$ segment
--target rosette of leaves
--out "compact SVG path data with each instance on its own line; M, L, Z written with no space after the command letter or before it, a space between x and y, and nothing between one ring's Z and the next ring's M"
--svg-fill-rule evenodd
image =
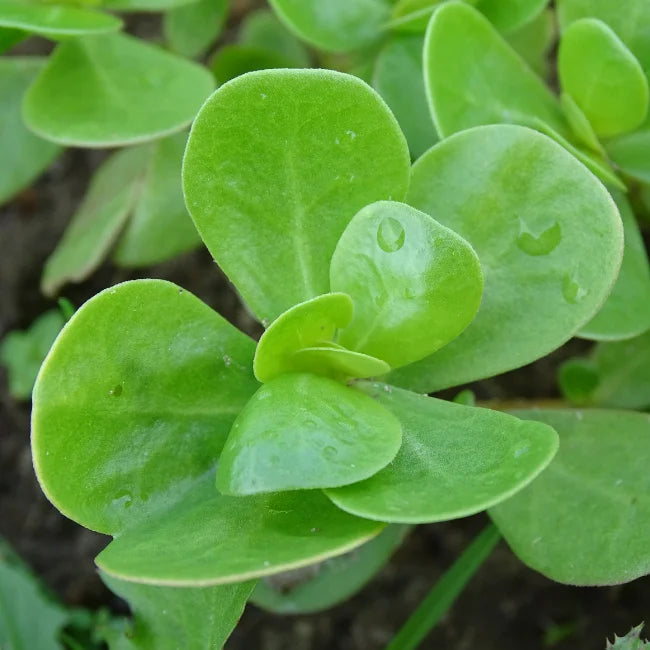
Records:
M523 365L561 345L595 315L611 290L622 259L622 227L616 206L601 183L567 151L547 137L522 126L498 125L466 130L436 145L411 169L406 141L388 107L370 87L353 76L322 70L271 70L243 75L219 88L203 106L192 128L183 164L185 201L205 244L266 329L257 345L191 294L166 281L140 280L111 287L86 303L66 325L43 364L34 392L32 444L36 471L46 496L65 514L86 527L114 536L96 562L106 575L153 594L162 589L181 608L196 590L223 589L332 558L365 544L389 525L434 522L465 516L504 502L527 486L550 462L557 449L557 434L548 424L423 396L421 392L455 385ZM577 215L590 218L594 229L584 230ZM207 602L193 602L193 611L206 611ZM522 221L530 235L520 246ZM243 607L249 587L236 595ZM543 232L555 230L551 246Z

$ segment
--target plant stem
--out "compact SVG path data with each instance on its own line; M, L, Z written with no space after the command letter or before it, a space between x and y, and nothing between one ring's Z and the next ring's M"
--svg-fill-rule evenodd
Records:
M500 539L500 534L496 527L491 523L481 532L434 586L387 647L386 650L415 650L430 631L438 622L450 607L469 581L487 558Z

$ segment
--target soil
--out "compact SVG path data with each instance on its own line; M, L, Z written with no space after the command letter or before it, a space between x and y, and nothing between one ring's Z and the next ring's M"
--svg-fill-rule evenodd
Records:
M453 650L532 650L549 647L565 650L600 650L615 632L621 635L640 622L650 619L650 576L626 585L607 588L577 588L556 584L522 565L502 541L440 625L428 636L421 648ZM484 514L460 521L417 527L391 561L359 595L329 611L309 616L272 616L250 605L227 646L230 650L376 650L384 647L446 568L455 559L487 521ZM16 402L8 395L6 377L0 370L0 535L4 536L61 599L69 605L93 608L106 605L117 612L125 612L125 606L102 585L92 560L109 539L86 530L63 517L42 495L32 469L29 445L29 404ZM91 174L106 154L69 149L36 184L0 210L0 338L10 329L27 327L40 314L54 306L38 292L39 277L45 261L82 196ZM134 277L156 277L171 280L193 292L246 332L257 334L255 324L241 307L234 292L204 248L164 264L137 272L121 270L106 262L87 282L66 288L65 295L77 306L105 287ZM549 357L524 368L472 386L480 399L557 398L556 369L561 360L585 350L585 342L573 341ZM563 631L569 636L552 644L552 636Z

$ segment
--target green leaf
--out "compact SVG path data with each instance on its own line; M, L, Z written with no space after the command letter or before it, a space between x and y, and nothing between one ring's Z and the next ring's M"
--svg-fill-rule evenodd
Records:
M214 85L211 74L202 67L128 35L117 34L74 39L59 44L47 65L26 94L22 114L28 127L41 136L66 145L90 147L111 147L159 138L182 129L189 124Z
M346 225L359 209L376 200L405 197L410 169L407 145L394 117L377 94L357 78L328 70L271 70L249 74L234 80L217 90L202 108L191 131L184 162L184 187L186 202L205 244L260 320L271 320L297 303L329 291L329 260Z
M570 126L573 133L581 142L594 151L603 154L604 150L588 119L572 97L566 93L561 94L560 101L564 114Z
M122 22L118 17L96 11L76 7L63 4L51 5L21 0L0 0L0 27L15 28L54 39L92 34L99 34L118 31L122 26Z
M410 526L392 525L386 527L379 535L362 546L346 554L326 561L315 568L315 575L306 576L300 570L278 575L268 580L259 580L250 600L257 606L274 613L285 614L303 614L325 610L347 599L364 587L385 564L410 530Z
M211 474L194 486L175 506L139 522L121 533L97 558L97 564L108 573L131 581L174 586L204 586L242 581L312 564L354 549L379 533L384 525L351 516L337 508L319 491L302 491L245 497L228 497L219 494L214 486L214 475Z
M563 33L558 54L558 73L563 90L575 100L599 136L609 137L634 130L643 123L648 111L649 92L647 79L639 62L611 28L598 19L586 18L572 23Z
M332 379L311 374L287 374L263 385L251 399L235 420L221 455L217 472L217 486L222 494L243 495L341 486L367 479L391 462L399 450L402 436L400 422L381 406L364 394Z
M547 469L527 487L509 500L491 509L490 514L511 548L524 563L555 581L575 585L606 585L627 582L650 572L650 549L647 542L650 531L650 474L647 467L650 456L650 419L646 414L618 411L554 411L533 410L515 412L518 417L543 422L555 428L561 437L559 451Z
M157 280L143 280L123 283L100 293L79 309L66 325L42 367L33 393L32 448L36 473L48 498L67 516L92 529L111 534L145 517L148 513L176 501L199 478L214 466L234 419L258 386L250 370L255 344L191 294L170 283Z
M607 641L606 650L641 650L650 647L650 642L642 641L640 637L644 624L642 623L634 628L624 637L619 637L615 635L613 644Z
M203 650L209 648L222 648L242 615L246 603L255 585L252 581L230 585L196 588L159 587L123 581L102 573L101 578L110 589L129 602L134 616L134 622L112 650L132 649L143 650Z
M479 0L476 4L476 8L487 17L490 22L501 32L506 33L511 33L529 24L540 15L548 4L550 0Z
M597 18L611 27L639 61L647 74L650 69L650 4L645 0L626 0L623 11L621 3L617 0L558 0L556 2L561 29L565 30L573 21L588 17Z
M374 357L330 344L326 346L304 348L294 353L292 361L297 370L328 376L342 381L346 381L351 378L370 378L384 375L390 371L390 366L385 362Z
M191 4L194 0L101 0L103 8L111 10L126 12L155 12L168 10Z
M397 118L407 139L412 158L417 158L437 141L437 136L429 110L424 85L422 56L423 46L423 37L406 35L397 37L387 43L377 57L373 75L373 86L385 100Z
M404 204L384 201L365 206L351 221L341 237L332 257L330 273L332 289L350 295L356 308L351 323L341 331L339 342L347 347L382 359L394 368L412 363L431 354L458 336L472 321L480 305L483 282L479 260L471 246L454 232L442 226L429 216Z
M41 282L41 288L46 295L53 296L68 281L81 281L97 268L115 242L135 205L151 152L151 145L145 145L117 152L105 161L94 176L85 197L70 223L62 240L46 262Z
M21 106L25 92L44 65L44 59L35 58L11 57L0 59L0 142L2 142L2 154L0 158L0 204L6 201L33 181L53 160L60 151L59 147L32 134L23 124L21 113Z
M650 123L646 122L638 131L614 138L606 143L606 150L613 162L628 175L644 183L650 183Z
M524 487L547 466L557 450L557 434L548 426L524 422L503 413L439 400L380 384L363 384L365 391L394 414L403 426L403 444L394 461L387 467L368 480L340 488L325 491L337 506L352 514L381 521L408 523L422 523L449 520L474 514L506 499Z
M623 250L623 230L616 206L604 187L572 156L548 138L526 128L509 125L496 125L475 128L458 134L438 144L415 164L407 202L467 239L477 252L486 281L480 309L473 322L459 337L427 359L390 374L391 382L424 393L508 371L544 356L570 338L596 314L610 292L619 271ZM478 162L476 151L482 152Z
M546 9L530 22L516 30L507 34L506 39L510 45L537 75L544 79L548 77L550 71L549 54L556 38L555 13L550 9Z
M241 23L238 42L242 45L262 50L279 55L292 63L291 67L310 67L310 54L303 45L276 17L271 10L261 9L247 14Z
M188 135L184 132L158 141L151 146L150 155L144 175L139 180L137 199L112 257L117 265L129 267L146 266L159 263L201 245L201 240L185 206L181 181L181 170L183 156Z
M19 43L26 39L29 35L28 33L22 30L6 28L0 28L0 54L4 53Z
M191 58L196 57L204 53L217 38L222 30L228 12L229 0L198 0L198 2L173 8L164 15L163 22L163 32L166 40L172 50L180 55Z
M338 329L347 326L352 318L354 308L351 298L342 292L322 295L294 306L279 316L268 328L261 337L257 347L253 367L256 378L264 383L283 373L294 372L302 368L293 361L293 354L303 348L310 348L326 342L333 341Z
M69 614L47 594L27 566L23 563L3 540L0 544L0 646L5 650L60 650L61 646L58 640L59 633L68 620Z
M391 8L391 0L326 0L269 0L272 7L281 19L300 37L318 48L331 51L348 51L367 45L380 37L390 16Z
M592 402L593 393L600 381L597 370L594 363L589 359L574 358L568 360L561 365L558 374L558 382L565 397L573 404L581 406L588 405Z
M41 365L65 321L59 310L51 310L37 318L27 331L11 331L0 341L0 363L7 368L10 394L15 398L27 400L31 397L32 389Z
M210 60L209 66L219 84L223 84L237 77L252 71L280 68L288 68L301 67L292 60L278 53L255 47L233 44L221 47Z
M619 209L624 229L624 251L622 264L618 277L610 295L601 309L592 320L579 331L578 336L595 340L612 340L632 338L650 329L650 266L642 237L637 223L626 196L617 191L613 196Z

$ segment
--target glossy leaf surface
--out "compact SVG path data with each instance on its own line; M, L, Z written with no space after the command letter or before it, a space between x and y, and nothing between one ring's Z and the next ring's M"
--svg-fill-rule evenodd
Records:
M351 298L343 293L332 293L319 296L294 306L279 316L268 328L261 337L257 347L254 363L254 372L259 381L266 382L283 373L295 371L301 368L293 363L293 354L303 348L314 347L322 343L333 341L335 335L339 329L349 324L352 318L354 308Z
M557 450L557 435L550 427L521 421L503 413L461 405L411 393L380 384L365 384L365 390L396 416L403 426L403 443L397 456L390 465L368 480L326 492L336 505L353 514L382 521L409 523L422 523L454 519L476 513L508 498L526 485L545 468Z
M7 368L10 395L17 399L29 399L40 367L54 341L64 324L64 319L59 310L51 310L37 318L27 331L11 331L0 342L0 363Z
M504 33L509 33L525 26L535 19L544 9L548 3L548 0L479 0L476 6L498 30Z
M549 467L527 487L509 500L490 510L490 514L513 550L523 562L555 581L576 585L600 585L626 582L650 572L650 551L648 544L650 513L650 474L647 470L647 459L650 453L650 420L647 415L620 411L538 411L518 411L517 416L546 423L554 427L560 435L560 449Z
M591 124L582 110L571 96L566 93L562 93L560 97L561 106L568 123L573 133L580 141L591 149L603 154L603 148Z
M200 111L191 132L184 163L184 189L188 208L206 245L260 320L272 320L291 306L329 291L329 261L339 238L351 218L363 205L386 198L401 199L406 191L410 166L407 145L394 117L376 93L355 77L324 70L267 70L237 78L217 90Z
M390 0L328 0L324 2L320 0L270 0L271 5L283 21L302 38L312 45L325 50L336 51L344 51L356 49L378 39L384 28L384 24L390 16L391 6Z
M163 20L163 32L166 40L173 51L183 56L192 58L198 56L206 51L219 35L226 19L230 0L199 0L190 4L180 6L165 13Z
M141 280L120 284L97 295L78 310L65 327L43 365L35 387L32 420L32 451L37 474L45 494L64 514L87 527L111 534L180 498L193 482L213 467L236 415L258 387L250 370L255 344L191 294L166 281Z
M427 359L392 373L390 381L422 393L505 372L549 353L577 332L601 308L617 277L623 251L622 225L614 201L594 176L561 147L537 132L513 125L495 125L468 130L439 143L415 164L407 202L430 215L469 241L478 254L486 281L478 316L459 337ZM475 152L481 151L480 165Z
M21 0L0 0L0 27L15 28L50 38L57 38L114 32L120 29L123 22L118 18L109 14L64 4L50 5L46 3L32 2Z
M480 304L483 282L479 260L471 246L454 232L442 226L428 215L402 203L378 202L363 208L352 220L342 235L332 258L330 272L332 290L343 292L351 296L355 309L351 323L341 331L339 342L347 347L382 359L394 368L418 361L437 350L459 335L473 319Z
M321 611L329 608L345 600L361 589L388 561L391 555L401 543L411 527L400 525L392 525L386 527L379 535L362 546L344 555L330 559L315 568L315 575L307 578L292 572L276 576L269 581L263 580L258 582L251 599L255 605L271 612L283 614L300 614Z
M384 375L390 371L390 366L385 362L375 357L336 346L306 347L293 354L291 362L298 370L327 376L344 381L351 378L370 378Z
M214 486L214 477L210 475L200 482L177 505L130 528L114 540L97 558L98 565L106 572L130 580L161 585L196 586L237 582L315 563L349 551L378 534L384 525L351 516L337 508L319 491L304 491L246 497L229 497L220 495Z
M60 151L59 147L34 135L24 126L21 115L21 106L25 92L44 65L44 60L39 58L8 57L0 59L0 137L2 144L2 154L0 158L0 203L3 203L32 182L53 160Z
M424 83L422 58L423 44L422 35L394 37L382 50L376 60L373 76L373 86L385 100L397 118L407 139L412 158L417 158L438 140L428 106Z
M355 389L328 378L306 373L283 375L262 386L239 414L233 425L219 460L216 485L222 494L243 495L341 486L368 478L391 462L399 450L402 435L399 421L373 400Z
M127 631L111 650L201 650L209 648L222 648L242 615L246 603L255 585L252 581L230 585L196 588L159 587L124 581L102 573L101 578L110 589L128 602L133 613L134 620Z
M41 288L46 295L55 295L63 284L69 281L80 281L97 268L115 242L137 200L138 193L150 154L150 145L146 145L118 152L105 161L93 177L87 193L67 228L64 237L46 263L41 282Z
M579 335L585 338L597 340L613 340L631 338L639 335L650 328L650 265L638 224L625 195L618 192L613 195L619 209L624 229L624 251L622 265L612 292L602 308L590 322L580 330Z
M642 124L648 111L648 82L640 64L611 28L601 21L587 18L572 23L563 33L558 54L558 71L562 87L576 102L600 137L609 137L633 130Z
M80 38L61 43L49 59L47 65L26 94L23 109L24 122L36 133L53 141L72 146L109 147L155 139L180 130L188 125L214 86L210 73L202 67L127 35L112 35Z

